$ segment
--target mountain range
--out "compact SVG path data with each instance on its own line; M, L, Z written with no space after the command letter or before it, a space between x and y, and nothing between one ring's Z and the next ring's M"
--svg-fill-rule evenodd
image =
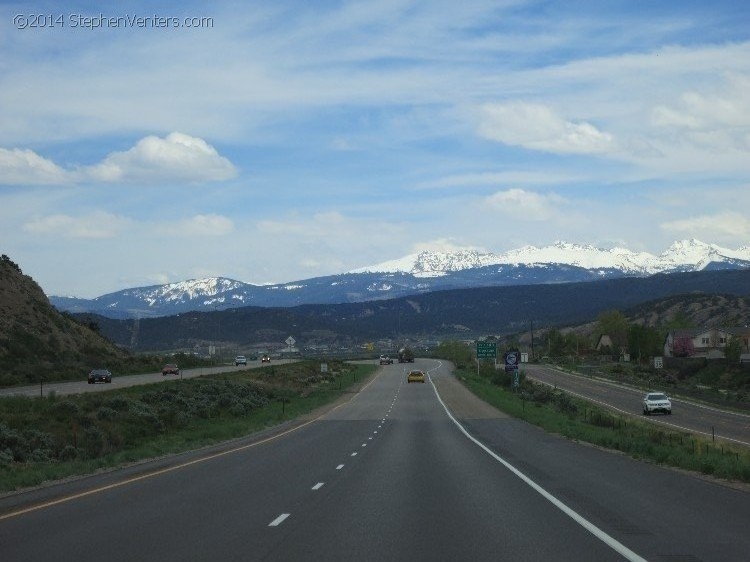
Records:
M50 301L58 310L76 313L92 313L111 318L136 318L169 316L190 311L216 311L248 306L263 307L289 307L307 304L331 304L354 303L402 297L441 290L566 283L700 271L750 269L750 246L732 250L692 239L675 242L660 255L632 251L622 248L603 249L592 246L560 242L544 247L527 246L501 254L464 250L453 252L422 252L340 274L272 285L256 285L220 277L127 289L90 299L50 296Z

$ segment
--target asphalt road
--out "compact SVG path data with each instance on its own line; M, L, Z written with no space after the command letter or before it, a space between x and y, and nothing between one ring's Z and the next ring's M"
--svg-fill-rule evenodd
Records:
M430 371L426 384L406 384L403 365L386 366L350 400L315 418L223 446L0 498L0 559L17 561L74 560L465 560L559 561L658 560L710 561L745 560L750 549L750 499L749 493L546 434L527 423L478 408L473 416L472 401L439 361L419 359L414 366ZM458 420L449 414L444 402L460 415Z
M750 447L750 415L737 412L733 412L670 396L673 411L672 415L655 414L647 417L642 415L641 402L645 392L640 390L562 371L549 366L526 364L522 366L528 378L554 386L568 392L622 413L639 417L648 422L722 441L734 443Z
M173 375L164 375L160 372L133 375L119 376L113 372L112 383L104 383L88 384L85 372L80 381L66 382L59 382L37 385L0 388L0 396L28 396L32 397L47 396L52 392L57 396L90 392L100 392L119 388L164 381L180 377ZM230 372L262 367L267 365L258 360L248 362L247 366L241 366L227 365L211 367L204 367L189 369L181 369L181 378L191 378L211 374ZM296 361L292 359L273 360L272 364L283 364Z

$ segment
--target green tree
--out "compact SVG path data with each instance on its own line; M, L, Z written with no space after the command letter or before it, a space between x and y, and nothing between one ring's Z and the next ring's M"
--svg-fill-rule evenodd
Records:
M651 357L662 354L663 350L663 339L661 334L656 328L632 324L629 328L628 333L628 349L631 357L636 357L639 363L646 361Z
M729 336L724 351L726 359L731 363L735 363L739 362L742 352L743 344L741 338L733 336Z
M684 311L678 311L670 321L666 323L665 327L669 331L680 329L685 329L694 328L695 324L688 318Z
M623 313L617 310L609 310L599 314L597 318L597 330L600 335L608 335L610 338L614 347L613 352L618 353L620 349L627 347L628 343L628 338L629 322Z
M554 329L550 329L547 333L544 338L546 340L547 348L547 355L551 357L558 357L566 355L568 346L565 335L558 330Z
M435 356L451 361L457 368L465 367L471 364L472 358L471 348L462 342L458 341L446 341L440 343L435 350Z

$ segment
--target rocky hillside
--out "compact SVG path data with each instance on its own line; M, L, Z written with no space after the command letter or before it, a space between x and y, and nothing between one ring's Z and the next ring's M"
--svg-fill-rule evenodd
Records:
M628 316L633 322L648 326L665 326L681 323L697 327L740 327L750 325L750 298L741 296L717 294L691 294L665 298L644 304L627 311Z
M60 313L52 306L40 287L31 277L24 275L20 267L3 254L0 260L0 387L21 383L39 383L41 375L47 381L64 379L66 375L76 372L83 378L88 370L94 366L106 364L110 360L123 357L127 354L100 335L95 326L84 325L74 320L72 316Z

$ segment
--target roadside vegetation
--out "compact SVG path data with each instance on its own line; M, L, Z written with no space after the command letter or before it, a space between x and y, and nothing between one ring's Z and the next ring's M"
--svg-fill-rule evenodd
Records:
M181 380L177 379L147 385L61 397L0 397L0 492L6 492L73 475L85 474L146 459L189 450L243 436L297 417L333 401L374 370L375 365L354 365L336 361L328 362L327 372L321 372L321 361L308 361Z
M46 383L85 380L89 371L96 368L107 368L116 376L160 372L165 363L177 363L182 370L215 364L210 359L198 357L190 353L164 354L130 354L118 349L117 353L110 349L98 348L87 349L83 352L67 354L48 350L31 337L13 339L14 345L7 356L0 355L0 387L46 384ZM19 343L27 340L28 351L18 352ZM45 355L41 357L33 353L34 348L44 350Z
M623 452L633 457L724 479L750 483L750 449L719 442L689 433L670 430L647 423L631 416L621 415L548 386L527 380L521 369L518 388L513 389L511 378L504 370L496 370L491 363L480 364L479 373L469 347L460 342L448 342L437 348L436 355L449 360L457 367L455 375L476 395L505 413L525 420L547 431L572 439Z

